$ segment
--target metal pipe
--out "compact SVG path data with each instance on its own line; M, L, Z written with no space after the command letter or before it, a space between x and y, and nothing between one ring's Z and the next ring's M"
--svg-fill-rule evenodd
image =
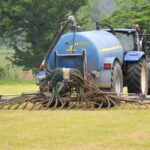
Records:
M75 16L69 16L67 21L65 23L60 29L58 32L57 36L55 38L49 48L46 54L45 62L46 70L47 72L51 73L51 68L50 70L48 62L49 60L49 56L51 55L52 51L56 45L59 40L61 36L64 32L68 26L70 22L71 23L72 23L73 26L76 26L76 21L74 17Z
M110 25L109 24L96 22L96 29L99 30L100 30L100 26L105 26L109 28L111 30L112 34L116 35L115 34L115 32L112 26Z

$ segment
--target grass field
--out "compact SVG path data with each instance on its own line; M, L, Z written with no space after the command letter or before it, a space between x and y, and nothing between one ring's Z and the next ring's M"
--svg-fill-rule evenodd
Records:
M0 81L0 94L19 94L23 92L34 92L38 91L38 86L36 85L34 80L2 80L4 81Z
M0 110L0 149L5 150L29 150L31 149L40 150L102 150L150 150L150 110L127 109L115 108L117 109L95 111L73 110L38 111L8 110ZM31 80L27 83L23 81L18 82L14 81L15 84L13 86L13 80L9 85L9 81L5 82L5 83L1 81L0 88L0 93L7 92L16 93L23 92L36 91L38 87L36 87Z

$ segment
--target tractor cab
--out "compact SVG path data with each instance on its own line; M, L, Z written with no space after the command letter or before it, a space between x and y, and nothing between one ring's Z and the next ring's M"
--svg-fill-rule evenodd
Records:
M130 51L141 51L145 52L145 53L147 57L149 63L150 61L150 34L145 33L145 31L142 35L141 32L139 29L114 29L116 37L117 37L123 47L125 53L129 52ZM110 30L109 31L110 33Z
M115 29L114 32L115 30L115 34L118 39L121 43L121 44L123 47L125 53L129 51L138 50L140 50L140 43L139 34L137 30L135 29Z
M124 52L125 55L127 52L133 51L142 50L140 44L140 38L139 31L135 29L114 29L114 31L115 35L120 42L123 48ZM107 29L106 31L111 32L112 34L111 30Z

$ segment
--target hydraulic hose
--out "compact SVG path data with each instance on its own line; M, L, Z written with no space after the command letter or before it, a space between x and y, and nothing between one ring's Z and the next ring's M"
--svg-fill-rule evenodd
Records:
M100 27L101 26L105 26L109 28L111 30L112 34L116 35L115 34L115 32L112 26L106 23L102 23L96 22L96 29L98 29L99 31Z

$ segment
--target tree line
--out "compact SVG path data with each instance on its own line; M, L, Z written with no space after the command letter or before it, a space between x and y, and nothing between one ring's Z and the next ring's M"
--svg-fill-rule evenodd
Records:
M106 18L106 17L96 4L101 0L92 0L94 1L86 0L12 0L0 0L0 34L3 39L9 39L9 46L13 48L15 52L14 56L10 59L15 65L22 66L27 69L38 68L45 55L48 48L51 43L54 36L56 34L61 22L64 21L65 17L71 15L75 15L79 24L84 27L83 30L88 30L93 28L92 24L95 21L107 22L116 28L131 28L133 23L137 23L141 24L142 28L147 28L147 30L150 30L148 25L150 25L150 0L116 0L117 8L110 16Z

